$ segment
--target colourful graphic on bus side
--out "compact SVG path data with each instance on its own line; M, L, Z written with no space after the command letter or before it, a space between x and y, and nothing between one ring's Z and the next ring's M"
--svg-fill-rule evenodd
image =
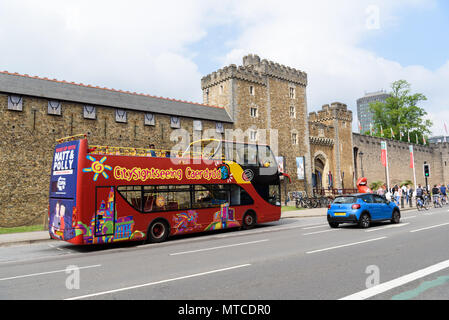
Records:
M102 200L98 209L90 221L90 225L86 225L81 222L78 222L76 235L83 235L83 240L85 244L100 244L128 240L143 240L145 237L145 233L134 229L135 224L132 216L129 216L117 218L115 211L115 195L114 188L111 186L107 200Z
M228 204L224 204L220 206L220 211L219 211L214 214L214 218L211 224L208 225L203 231L216 230L236 227L240 227L240 223L236 220L235 219L235 209L231 208L230 209Z
M112 171L112 167L108 166L103 163L107 160L107 157L103 157L101 160L97 161L97 159L87 154L86 158L91 161L92 161L92 164L90 168L83 168L83 172L93 172L95 173L93 179L93 181L97 181L98 178L100 174L106 179L108 179L109 175L104 171L107 170Z
M198 217L198 213L192 210L189 210L188 212L177 214L173 217L174 226L172 227L176 230L174 234L180 234L188 232L196 231L201 228L201 225L197 223Z

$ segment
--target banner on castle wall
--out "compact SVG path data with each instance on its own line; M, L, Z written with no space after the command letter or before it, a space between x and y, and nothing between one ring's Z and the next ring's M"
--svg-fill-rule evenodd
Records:
M304 157L296 157L297 175L297 176L299 180L303 180L305 179L304 162Z

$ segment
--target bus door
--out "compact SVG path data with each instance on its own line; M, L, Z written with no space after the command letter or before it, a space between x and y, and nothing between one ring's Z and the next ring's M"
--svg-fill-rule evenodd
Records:
M96 187L96 202L95 221L95 227L94 236L98 237L105 236L109 236L114 235L114 227L116 218L115 207L115 191L114 187L110 186L111 187Z

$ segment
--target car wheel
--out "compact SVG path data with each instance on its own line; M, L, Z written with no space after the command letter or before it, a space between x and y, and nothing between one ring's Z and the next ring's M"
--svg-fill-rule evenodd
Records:
M332 228L338 228L339 227L339 223L335 222L329 222L329 226Z
M392 215L391 223L395 224L399 224L400 223L401 215L400 217L400 212L396 210L395 210Z
M364 229L369 228L371 221L369 214L365 213L363 213L360 218L358 223L359 227L364 228Z

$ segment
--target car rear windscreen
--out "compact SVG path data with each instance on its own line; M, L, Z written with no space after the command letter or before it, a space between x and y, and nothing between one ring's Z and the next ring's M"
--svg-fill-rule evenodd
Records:
M334 201L333 204L351 204L356 202L356 197L350 196L345 196L341 197L337 197Z

